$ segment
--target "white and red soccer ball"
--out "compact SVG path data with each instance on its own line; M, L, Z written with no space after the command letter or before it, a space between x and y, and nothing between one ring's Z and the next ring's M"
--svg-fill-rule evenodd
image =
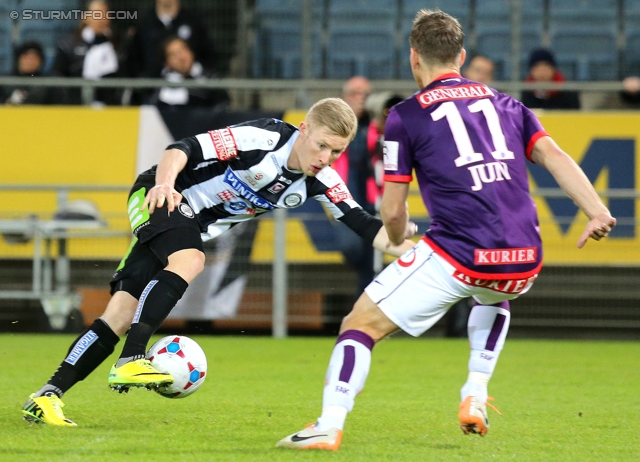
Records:
M207 362L205 354L201 347L193 340L187 337L178 335L173 335L162 338L152 345L147 354L147 358L155 368L162 372L171 374L175 383L161 387L156 390L160 395L169 398L183 398L195 392L203 383L206 377L207 369Z

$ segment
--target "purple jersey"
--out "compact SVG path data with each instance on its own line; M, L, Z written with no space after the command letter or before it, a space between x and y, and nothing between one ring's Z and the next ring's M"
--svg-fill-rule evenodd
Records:
M535 204L530 196L526 164L536 141L547 134L533 113L516 100L485 85L465 79L456 74L449 74L440 77L422 90L393 107L387 120L385 132L385 182L410 182L414 169L423 200L432 218L430 229L425 233L425 239L434 250L470 277L492 279L528 278L538 273L542 260L542 250Z

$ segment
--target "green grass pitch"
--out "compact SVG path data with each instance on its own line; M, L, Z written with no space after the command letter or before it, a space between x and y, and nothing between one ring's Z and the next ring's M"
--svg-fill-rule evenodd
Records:
M273 447L280 438L296 431L319 415L325 369L335 340L327 338L293 338L282 340L260 337L194 337L208 354L209 372L205 384L193 396L173 401L141 389L122 395L108 391L106 380L114 356L64 397L66 415L78 423L78 428L60 428L29 424L21 419L20 409L27 396L49 378L73 339L67 335L1 335L2 394L0 405L0 461L42 461L218 461L232 460L261 461L327 460L338 461L468 461L505 460L534 461L640 461L640 343L629 342L541 341L508 340L489 390L503 416L490 412L491 430L485 438L463 435L456 424L459 389L466 377L467 340L391 338L375 346L369 380L347 422L341 449L337 453L289 451Z

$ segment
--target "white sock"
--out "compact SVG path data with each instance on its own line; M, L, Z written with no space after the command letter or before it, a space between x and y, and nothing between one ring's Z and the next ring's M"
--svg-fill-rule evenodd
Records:
M323 404L322 415L318 419L316 426L318 430L322 431L332 428L343 430L347 414L353 409L356 395L362 390L369 372L371 361L371 351L375 343L369 335L357 330L349 330L341 334L338 338L328 366L323 394Z
M492 306L480 305L474 306L469 317L468 326L468 332L471 350L468 366L469 374L467 381L461 389L461 401L470 395L476 396L480 402L486 402L488 394L487 385L494 371L501 351L504 345L510 322L509 303L506 301Z
M325 431L332 428L336 428L343 430L348 412L346 408L341 406L326 406L328 407L323 407L322 416L318 418L315 426L318 431Z
M467 382L463 386L461 390L461 401L465 399L468 396L475 396L481 402L486 402L488 397L488 392L487 385L492 375L480 372L473 372L469 371Z

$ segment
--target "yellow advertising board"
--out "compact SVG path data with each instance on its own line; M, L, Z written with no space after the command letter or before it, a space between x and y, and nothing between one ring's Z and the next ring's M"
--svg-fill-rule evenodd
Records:
M137 148L139 117L139 108L118 108L96 109L85 107L19 107L5 106L0 108L0 121L3 152L0 173L0 185L120 185L129 187L133 182ZM47 218L56 210L57 200L55 191L0 191L0 218L21 218L32 214ZM123 218L127 192L69 192L68 200L80 198L93 201L112 229L127 229L128 223ZM127 249L129 238L101 240L74 240L70 242L69 255L73 258L119 258ZM30 257L34 251L31 244L11 244L0 238L0 258Z
M605 200L620 224L609 239L599 243L591 241L580 251L575 245L587 221L569 199L536 197L536 189L558 187L546 171L534 165L530 171L531 187L538 207L546 263L565 265L634 265L640 263L637 217L638 201L632 193L638 189L639 168L637 142L640 135L640 115L632 112L549 112L539 115L541 122L556 142L579 163L598 191L615 193ZM129 187L135 175L141 110L137 108L118 108L96 109L81 107L0 107L0 120L4 153L0 171L0 184L35 184L118 185ZM335 245L327 241L331 225L329 216L324 219L321 207L310 222L307 215L290 211L287 229L287 256L291 262L341 262L342 258ZM56 208L56 194L39 191L35 192L1 191L0 218L51 214ZM113 230L128 230L125 212L126 192L111 193L77 192L69 194L69 199L84 198L94 201ZM98 258L119 259L128 247L128 238L91 241L72 240L69 251L72 258ZM251 257L253 262L270 262L273 258L273 221L265 216L260 222ZM9 244L0 238L0 258L29 257L33 251L28 245ZM413 183L409 206L412 217L424 222L428 217L416 187ZM297 126L304 117L304 111L290 111L283 118Z
M546 264L577 265L631 265L640 264L640 243L637 221L638 199L632 194L627 197L619 197L638 190L639 182L638 141L640 137L640 114L632 112L599 112L595 113L565 112L547 112L538 115L540 120L547 131L559 145L566 152L580 165L603 198L619 222L609 238L599 242L589 241L583 249L578 249L576 244L587 222L586 216L576 210L571 200L536 197ZM537 188L557 187L556 182L551 183L550 176L539 167L530 170L531 186L534 195ZM606 198L607 190L617 197Z

